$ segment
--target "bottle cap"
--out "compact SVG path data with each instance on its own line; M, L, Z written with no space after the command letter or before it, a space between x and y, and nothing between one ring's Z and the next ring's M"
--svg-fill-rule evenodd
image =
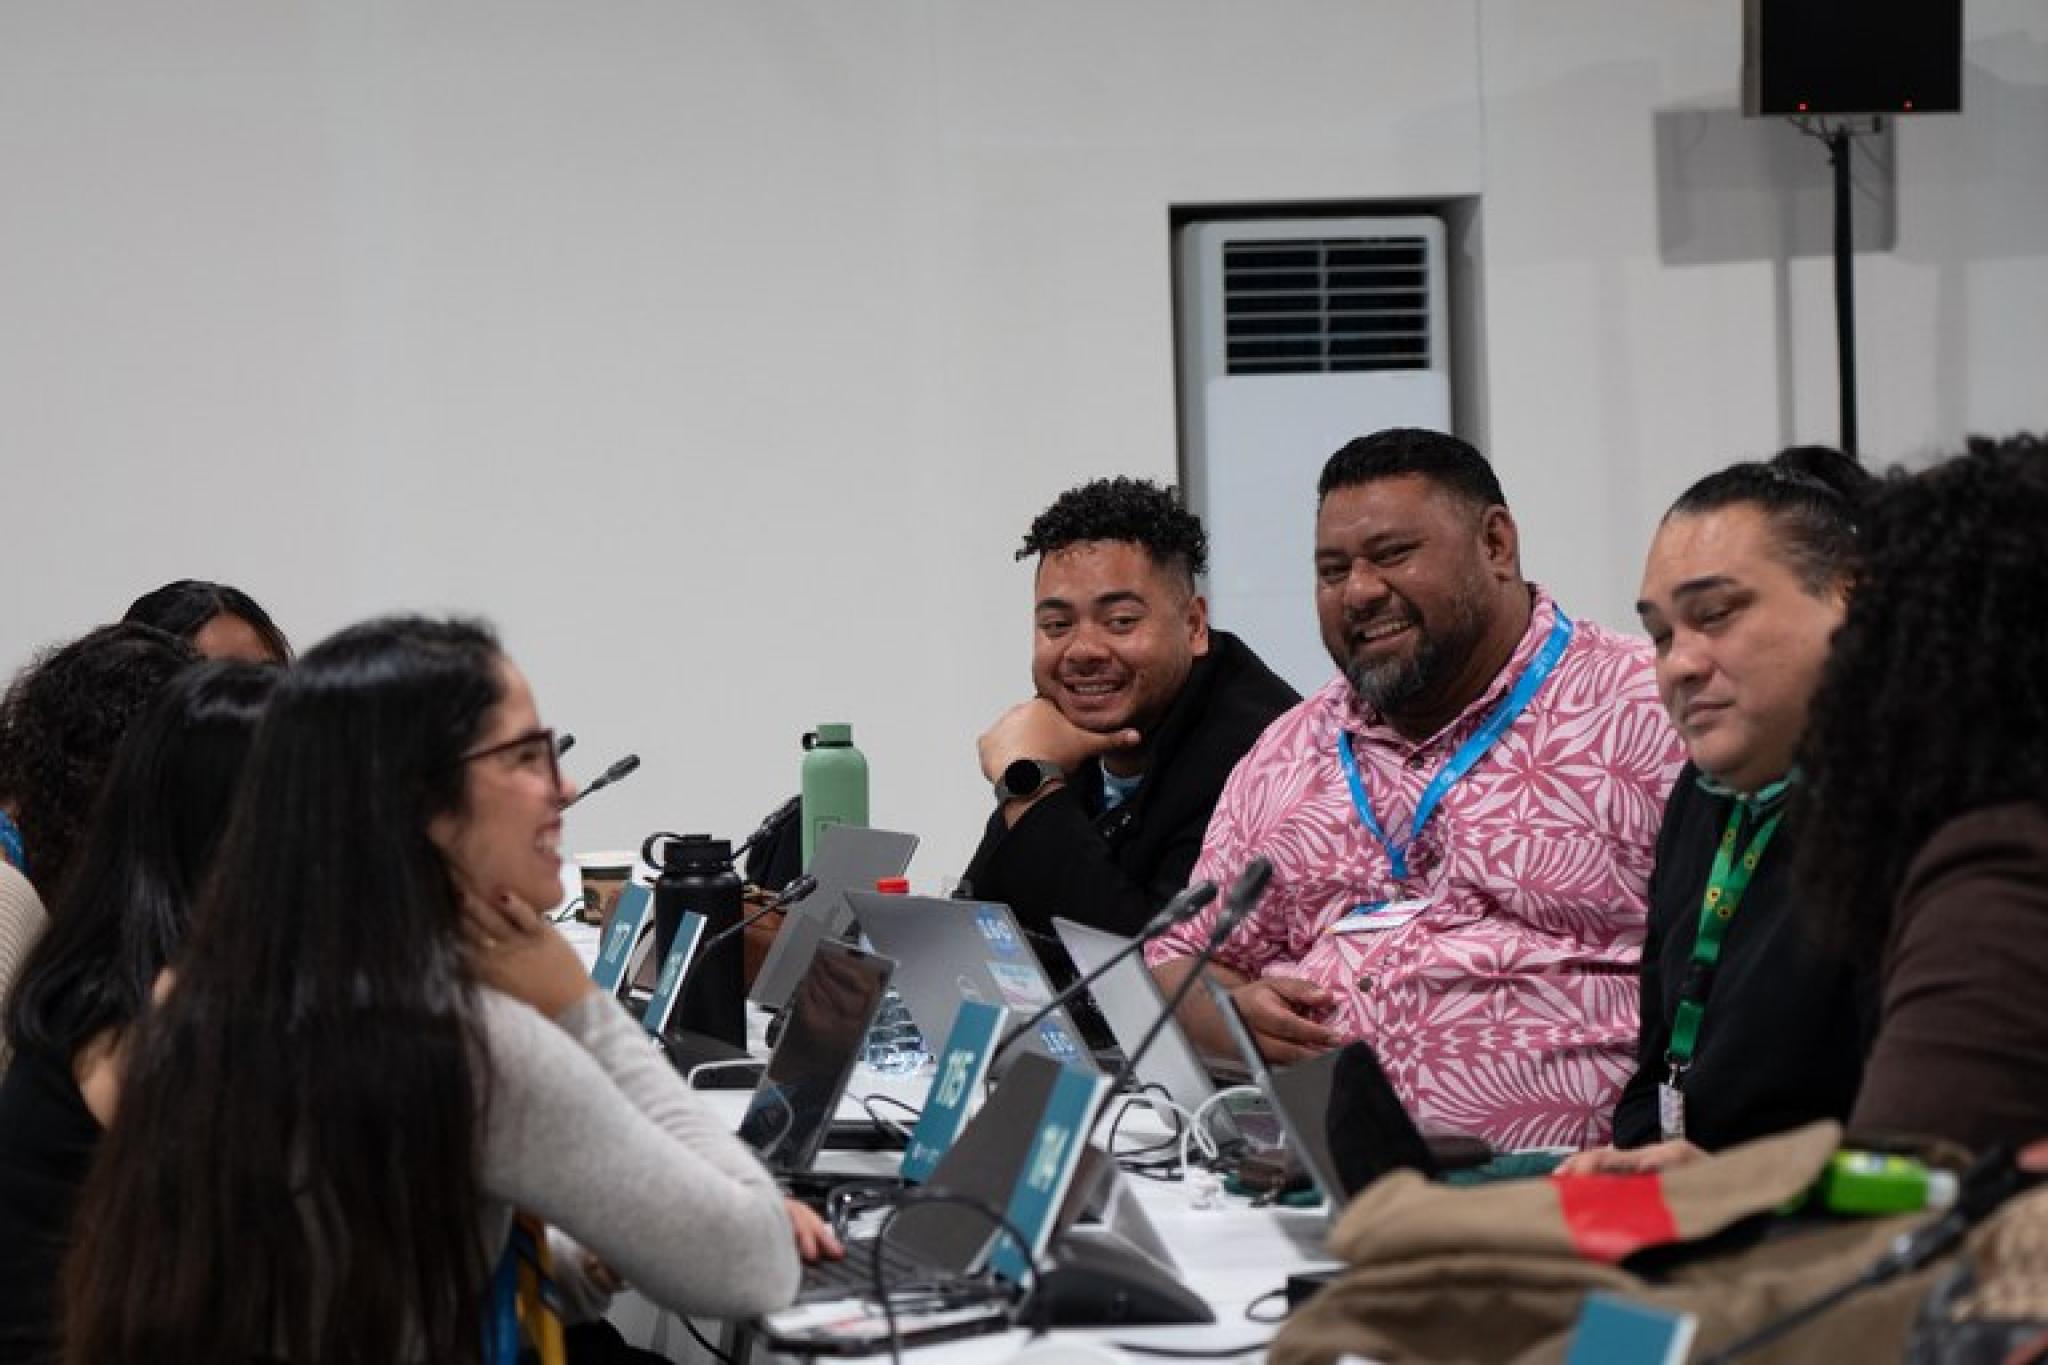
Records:
M877 894L909 895L909 879L900 877L878 878L875 887Z
M815 730L817 744L824 745L852 745L853 739L851 723L820 723Z
M680 840L671 841L664 848L664 867L728 866L733 862L732 843L727 839L716 839L709 836L686 836Z

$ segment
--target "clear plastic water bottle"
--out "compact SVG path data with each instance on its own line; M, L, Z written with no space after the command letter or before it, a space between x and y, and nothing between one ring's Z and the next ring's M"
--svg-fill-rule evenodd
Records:
M868 1032L863 1048L862 1061L876 1072L892 1075L906 1075L918 1071L930 1058L922 1036L900 994L893 985L886 988L882 1003ZM902 878L885 878L876 883L877 892L883 894L908 894L908 881Z

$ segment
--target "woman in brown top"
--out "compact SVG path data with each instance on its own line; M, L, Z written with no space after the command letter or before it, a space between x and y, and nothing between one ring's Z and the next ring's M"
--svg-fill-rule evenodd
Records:
M1916 476L1896 479L1877 495L1862 530L1867 559L1816 698L1795 814L1804 827L1796 871L1810 907L1845 944L1883 964L1881 1018L1850 1127L1944 1138L1975 1148L2048 1136L2048 538L2048 442L2020 436L2003 442L1973 441L1969 452Z

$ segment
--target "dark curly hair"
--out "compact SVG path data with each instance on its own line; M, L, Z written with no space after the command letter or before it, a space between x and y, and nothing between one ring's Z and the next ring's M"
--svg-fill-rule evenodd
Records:
M254 631L272 657L272 662L289 663L293 656L288 639L266 611L246 593L231 585L202 580L186 579L169 582L137 598L127 609L122 621L157 627L190 643L208 623L223 615L242 620Z
M1154 563L1182 578L1186 589L1192 593L1196 577L1207 571L1207 536L1199 518L1186 509L1176 489L1122 476L1100 479L1069 489L1034 520L1015 558L1049 554L1077 543L1095 541L1129 542L1143 547Z
M1809 593L1822 595L1855 576L1859 514L1878 484L1877 478L1852 458L1827 446L1787 446L1769 461L1739 463L1705 476L1682 494L1663 519L1700 515L1738 505L1754 506L1769 518L1775 547Z
M143 625L120 624L101 627L75 641L42 652L17 674L0 705L0 800L11 807L22 835L29 877L48 904L60 897L71 860L117 747L131 720L155 699L172 677L197 657L186 643L164 632Z
M1328 458L1316 485L1318 509L1332 491L1404 475L1419 475L1454 494L1481 513L1491 506L1507 506L1505 494L1491 465L1475 447L1453 435L1420 428L1389 428L1352 440Z
M1881 486L1864 514L1862 568L1812 706L1793 816L1802 829L1795 876L1821 932L1865 961L1880 957L1904 874L1925 842L1946 822L1977 808L2013 801L2048 802L2048 693L2038 684L2048 670L2048 546L2048 443L2029 435L1997 441L1972 438L1967 452L1917 475L1895 474Z

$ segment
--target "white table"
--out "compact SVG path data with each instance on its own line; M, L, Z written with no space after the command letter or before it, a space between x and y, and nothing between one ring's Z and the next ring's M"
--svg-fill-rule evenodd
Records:
M1254 1302L1282 1288L1290 1271L1333 1264L1322 1245L1329 1225L1325 1208L1257 1208L1241 1197L1219 1196L1217 1208L1194 1208L1188 1185L1123 1175L1128 1194L1135 1197L1177 1261L1181 1280L1213 1308L1216 1323L1190 1326L1055 1329L1052 1339L1111 1346L1121 1340L1217 1349L1245 1344L1247 1359L1263 1358L1263 1345L1277 1327L1250 1321L1244 1313ZM1013 1358L1028 1342L1027 1332L1015 1330L936 1344L905 1352L921 1361L958 1365L990 1365ZM894 1094L916 1105L929 1085L929 1076L903 1078L883 1076L861 1067L849 1087L849 1095ZM893 1154L862 1154L827 1151L818 1160L823 1170L892 1171L899 1158ZM1141 1108L1121 1124L1119 1145L1137 1147L1166 1135L1157 1121ZM735 1125L746 1098L743 1093L713 1092L713 1103L731 1107ZM1261 1305L1262 1316L1278 1316L1285 1303L1276 1297ZM851 1099L841 1109L849 1117L863 1112ZM779 1359L755 1348L754 1361Z

